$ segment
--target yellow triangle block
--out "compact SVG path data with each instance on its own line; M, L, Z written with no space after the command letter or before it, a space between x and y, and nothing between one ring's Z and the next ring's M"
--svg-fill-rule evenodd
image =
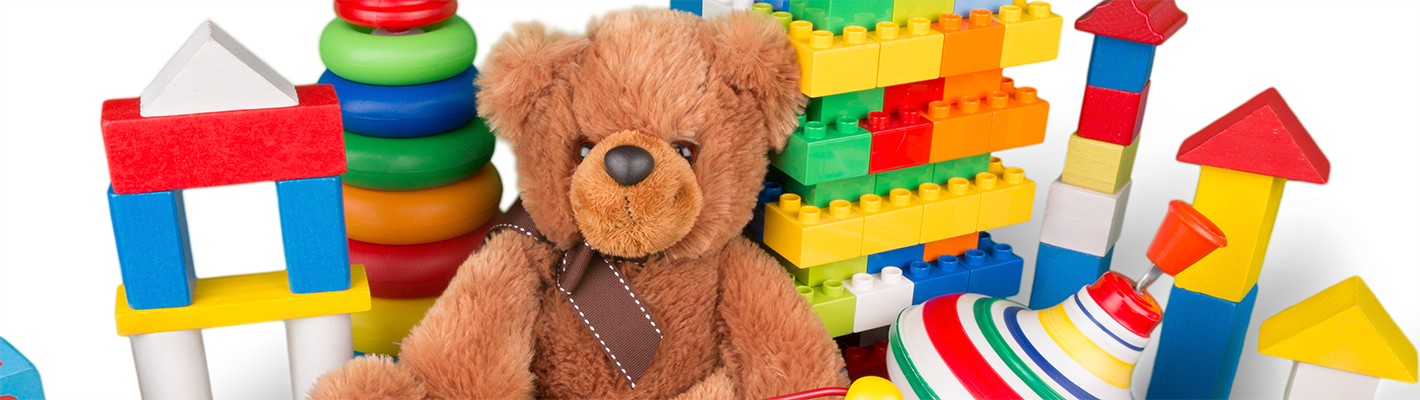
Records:
M1351 277L1269 318L1261 324L1258 349L1263 354L1371 376L1413 383L1417 382L1417 354L1415 349L1360 277Z

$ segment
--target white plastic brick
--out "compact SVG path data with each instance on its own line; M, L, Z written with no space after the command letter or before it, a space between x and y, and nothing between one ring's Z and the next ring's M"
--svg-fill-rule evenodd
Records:
M733 10L750 10L754 2L753 0L703 0L701 14L703 18L710 18L728 14Z
M895 321L900 311L912 305L914 283L903 276L901 269L894 267L886 267L881 272L874 274L859 273L854 275L852 281L845 287L856 296L853 332L861 332L889 325Z

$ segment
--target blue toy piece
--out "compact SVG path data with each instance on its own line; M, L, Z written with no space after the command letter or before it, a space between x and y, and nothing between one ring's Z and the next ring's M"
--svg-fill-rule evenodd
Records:
M975 9L985 9L990 11L994 14L999 13L1001 6L1014 4L1012 0L956 0L953 8L953 12L963 17L969 17L971 11Z
M1005 244L994 244L989 251L975 250L968 250L965 255L965 265L970 271L970 276L968 288L968 293L976 293L992 297L1008 297L1019 293L1021 282L1023 266L1023 259L1013 253L1011 245Z
M911 263L923 261L925 245L918 244L888 251L872 254L868 256L867 265L867 273L872 274L881 272L883 268L891 266L900 268L904 271L909 271Z
M914 283L912 304L917 305L933 298L945 295L966 292L969 286L970 272L967 268L961 266L957 257L950 255L942 255L934 264L921 261L912 262L905 275L910 280Z
M0 338L0 399L31 400L44 400L44 394L40 376L36 368L16 349L5 339Z
M784 11L787 6L788 0L756 0L755 3L765 3L770 4L774 11Z
M678 10L689 12L696 15L702 15L703 0L670 0L670 4L669 9Z
M757 199L752 219L745 229L750 238L758 242L762 242L763 238L765 219L765 208L766 204L776 202L783 193L782 187L778 182L767 181L762 183L763 187Z
M339 98L344 129L351 132L368 136L402 138L426 136L446 132L464 125L476 117L475 100L478 88L472 84L479 72L473 66L450 78L423 84L404 86L385 86L365 84L344 79L327 70L321 76L317 83L333 85Z
M1101 276L1109 270L1113 252L1113 247L1102 257L1063 248L1041 242L1037 256L1037 261L1032 286L1031 298L1029 304L1030 309L1042 309L1054 306L1075 294L1083 287L1094 283Z
M1229 397L1244 343L1247 329L1258 291L1256 284L1241 302L1236 303L1176 287L1171 290L1158 343L1158 350L1147 395L1148 399L1223 399Z
M1151 75L1156 46L1148 44L1096 35L1094 43L1087 80L1088 85L1098 87L1136 93L1142 92Z
M350 267L344 218L342 189L340 176L276 181L288 280L292 293L310 293L348 290L351 284Z
M983 252L988 251L996 245L990 233L985 231L980 231L982 232L978 232L978 245L977 249L983 251Z
M110 186L108 193L110 212L121 272L129 306L134 309L147 309L181 307L192 304L196 279L189 239L181 190L119 195Z

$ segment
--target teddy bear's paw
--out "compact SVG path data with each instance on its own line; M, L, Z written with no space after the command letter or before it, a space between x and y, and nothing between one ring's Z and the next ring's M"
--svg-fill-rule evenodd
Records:
M417 400L425 398L426 391L423 385L407 370L394 362L391 357L382 355L370 355L356 358L339 368L326 373L318 381L310 393L312 400L368 399L373 400Z

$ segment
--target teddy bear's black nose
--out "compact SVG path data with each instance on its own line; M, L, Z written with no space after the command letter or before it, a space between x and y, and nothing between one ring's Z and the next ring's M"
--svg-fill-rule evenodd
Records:
M640 182L650 175L655 166L653 156L645 149L631 145L621 145L608 151L604 158L604 163L607 174L622 186L631 186Z

